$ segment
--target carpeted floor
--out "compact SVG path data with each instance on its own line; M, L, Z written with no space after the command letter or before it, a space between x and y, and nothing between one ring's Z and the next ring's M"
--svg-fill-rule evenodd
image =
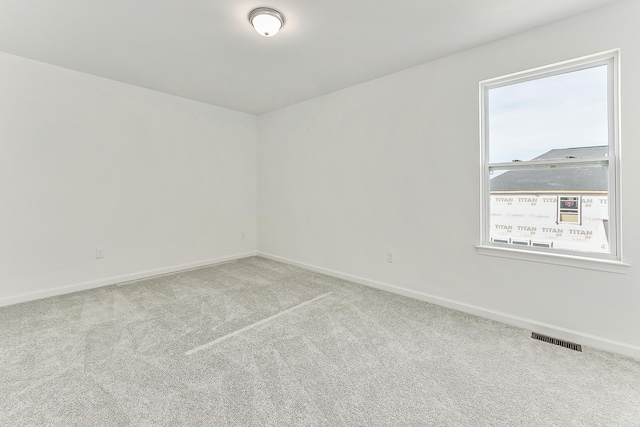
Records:
M387 293L262 258L255 257L191 271L0 308L0 425L5 426L205 426L640 426L640 361L586 348L582 353L530 339L530 332L411 299Z

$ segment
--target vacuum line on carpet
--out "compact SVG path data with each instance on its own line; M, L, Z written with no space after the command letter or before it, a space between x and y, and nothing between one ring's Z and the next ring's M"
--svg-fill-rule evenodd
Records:
M189 356L200 351L211 347L217 344L251 329L268 322L288 313L326 297L333 293L329 292L312 299L301 303L297 305L267 318L261 320L248 326L233 332L208 343L202 345L185 352L185 356Z

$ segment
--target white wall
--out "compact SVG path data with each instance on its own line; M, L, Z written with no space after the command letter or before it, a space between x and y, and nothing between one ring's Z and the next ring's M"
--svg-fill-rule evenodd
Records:
M640 39L640 2L632 0L541 28L261 116L258 122L258 203L259 253L312 267L330 273L526 327L590 345L640 357L640 207L640 169L634 163L640 160ZM633 265L625 275L478 255L475 248L479 238L479 162L478 81L615 48L622 48L623 245L625 261ZM394 252L395 264L386 263L386 252Z
M0 267L0 305L186 268L253 253L256 249L256 117L5 54L0 54ZM105 258L96 260L96 248L104 248Z

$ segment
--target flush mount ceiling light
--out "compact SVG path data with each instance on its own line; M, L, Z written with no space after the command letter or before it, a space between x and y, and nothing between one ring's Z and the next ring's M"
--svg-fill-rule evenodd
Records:
M277 34L285 22L284 17L281 13L273 9L264 7L260 7L251 11L249 15L249 20L254 27L257 33L265 37L271 37Z

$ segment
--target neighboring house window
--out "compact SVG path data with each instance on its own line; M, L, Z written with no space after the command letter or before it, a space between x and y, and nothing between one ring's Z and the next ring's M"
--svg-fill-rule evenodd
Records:
M558 223L581 224L580 207L580 197L560 196L558 206Z
M527 257L526 252L560 258L621 262L619 202L618 83L618 50L481 82L482 164L482 212L480 250L490 250L519 252L517 258Z

